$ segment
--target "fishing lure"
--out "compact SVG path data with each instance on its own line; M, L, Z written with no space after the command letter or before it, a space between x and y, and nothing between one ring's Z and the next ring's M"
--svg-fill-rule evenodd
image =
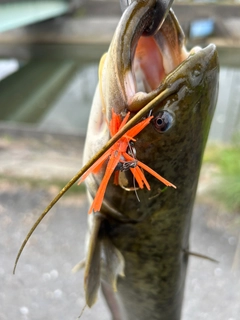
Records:
M123 165L123 169L125 162L129 164L128 168L132 173L134 178L138 184L139 188L142 189L145 187L150 191L150 186L146 178L142 169L148 172L168 187L169 186L176 188L177 187L161 176L159 174L143 163L135 158L128 150L131 141L137 141L134 137L138 134L149 124L153 117L154 116L149 116L135 125L130 129L110 148L83 174L78 184L82 183L91 173L96 174L101 170L106 160L108 159L105 172L94 199L89 209L88 213L96 212L100 211L107 186L112 174L114 173L114 184L118 185L119 167L121 168L121 162ZM115 113L112 108L112 117L108 125L111 137L114 137L124 126L127 122L130 116L130 112L122 119L121 115Z

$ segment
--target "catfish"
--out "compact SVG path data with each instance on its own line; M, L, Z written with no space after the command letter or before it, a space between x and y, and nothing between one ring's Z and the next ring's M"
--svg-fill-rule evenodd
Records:
M129 145L128 152L134 153L134 158L142 162L173 183L177 188L169 188L150 174L145 173L151 189L139 188L130 170L120 171L120 182L116 185L113 174L108 183L100 210L93 211L89 218L89 233L87 243L88 250L85 266L85 288L87 305L91 306L95 303L100 284L115 319L134 320L154 319L159 320L180 320L189 252L189 235L192 211L197 187L202 158L217 100L219 67L218 58L215 45L211 44L204 49L197 47L188 52L185 46L185 37L172 8L160 27L151 21L157 18L156 1L134 1L126 8L118 25L108 51L101 61L99 72L99 82L92 105L84 153L85 164L110 140L109 127L113 112L124 117L128 111L132 118L144 110L144 118L152 116L150 123L136 136L136 140ZM106 172L106 164L97 173L89 174L86 181L90 202L94 200ZM122 162L128 163L124 158Z

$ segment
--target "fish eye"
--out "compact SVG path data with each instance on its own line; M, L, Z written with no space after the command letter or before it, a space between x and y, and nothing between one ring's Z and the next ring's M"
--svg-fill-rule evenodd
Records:
M152 120L154 127L159 133L163 133L170 129L173 123L173 117L169 112L164 110L164 111L159 112Z

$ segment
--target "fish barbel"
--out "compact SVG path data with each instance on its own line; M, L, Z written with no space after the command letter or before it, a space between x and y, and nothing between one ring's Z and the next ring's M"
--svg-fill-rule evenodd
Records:
M176 320L180 319L189 249L189 234L192 212L202 158L217 99L219 64L215 46L212 44L204 49L197 47L188 52L185 46L185 36L172 10L171 9L160 29L153 19L157 19L156 0L144 1L134 1L126 8L118 25L107 53L102 59L99 70L99 82L93 102L90 116L84 154L84 163L88 162L109 140L109 123L113 117L113 112L124 117L128 111L131 117L141 112L149 103L151 107L145 117L153 116L151 122L136 136L136 140L129 147L135 158L154 170L173 183L178 189L167 188L153 176L146 174L151 190L139 188L134 180L130 170L122 171L117 186L112 175L108 184L100 210L90 215L90 229L87 243L88 249L85 267L85 283L86 301L89 307L96 301L98 289L101 284L108 303L113 313L113 319L132 320ZM106 165L102 169L86 178L86 185L91 203L105 175Z

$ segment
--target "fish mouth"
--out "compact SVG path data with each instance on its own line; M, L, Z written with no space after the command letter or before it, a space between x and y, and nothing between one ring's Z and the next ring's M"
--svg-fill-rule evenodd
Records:
M128 66L123 73L122 85L122 89L125 93L125 97L127 102L127 107L129 111L136 112L138 111L159 94L167 77L178 67L185 62L188 57L202 49L199 47L194 47L189 53L185 46L185 35L172 9L170 9L169 13L161 27L156 33L150 36L146 36L140 33L132 42L131 53L131 59Z
M187 58L188 54L184 49L184 54L181 52L178 56L174 54L176 50L180 51L178 47L174 47L170 48L169 43L167 38L162 37L161 48L155 36L145 37L141 36L137 44L133 62L132 74L135 79L135 93L140 91L148 93L154 90L156 90L166 77L169 74L182 62Z

